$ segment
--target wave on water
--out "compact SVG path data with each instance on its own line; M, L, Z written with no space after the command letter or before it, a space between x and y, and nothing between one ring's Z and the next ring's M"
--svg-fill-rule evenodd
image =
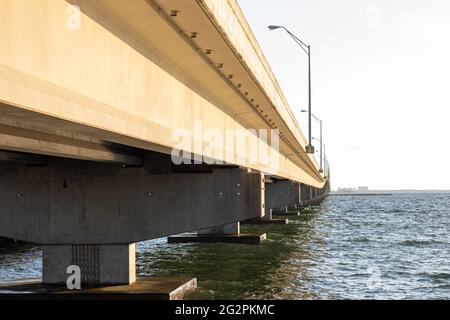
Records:
M417 239L413 240L405 240L400 242L400 245L407 246L421 246L438 244L442 244L444 243L439 241L433 240L424 240Z

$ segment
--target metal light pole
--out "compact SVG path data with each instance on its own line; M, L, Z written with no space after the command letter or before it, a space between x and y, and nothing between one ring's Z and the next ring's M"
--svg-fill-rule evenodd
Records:
M294 40L302 49L308 56L308 73L309 81L308 79L309 91L309 139L308 141L309 145L305 149L307 153L312 154L316 153L312 144L312 101L311 78L311 46L306 44L300 39L286 28L282 26L270 25L268 28L271 30L284 29Z
M323 161L324 157L323 158L324 153L323 134L323 121L313 114L311 112L310 114L315 120L319 122L320 126L320 139L317 140L320 140L321 147L320 148L320 173L323 173L324 171L324 165ZM304 113L309 112L306 110L302 110L300 111Z

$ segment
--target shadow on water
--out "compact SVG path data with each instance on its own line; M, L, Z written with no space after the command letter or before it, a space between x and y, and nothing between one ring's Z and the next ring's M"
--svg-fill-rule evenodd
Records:
M143 243L139 245L137 264L139 274L149 276L188 276L197 277L199 281L199 289L188 294L187 299L271 299L282 298L286 299L307 298L314 298L310 293L303 289L302 282L296 279L308 280L307 264L318 259L316 250L309 250L311 240L317 238L312 227L318 211L309 211L299 217L292 219L290 224L286 226L275 225L269 226L243 226L242 233L267 233L268 239L261 245L207 244L183 244L165 245L165 239Z

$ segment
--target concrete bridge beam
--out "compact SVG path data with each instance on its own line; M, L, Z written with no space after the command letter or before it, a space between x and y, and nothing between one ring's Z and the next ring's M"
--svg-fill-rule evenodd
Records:
M299 184L295 182L288 180L273 180L269 183L266 183L265 188L265 195L266 209L271 209L286 208L291 205L298 204L300 201L300 195Z
M162 156L163 161L154 158L146 159L145 165L140 167L124 167L120 165L56 158L50 158L48 166L27 166L23 164L0 162L0 201L2 205L0 219L0 236L40 244L105 244L132 243L235 222L263 216L264 200L261 174L238 168L219 168L207 167L198 172L189 171L178 168L173 169L169 157ZM175 173L176 169L183 173Z

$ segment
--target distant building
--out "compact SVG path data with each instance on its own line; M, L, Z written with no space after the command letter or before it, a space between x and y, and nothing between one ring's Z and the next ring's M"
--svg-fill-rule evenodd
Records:
M365 192L369 191L369 187L365 186L361 186L359 187L358 188L358 192Z
M342 193L349 192L354 192L357 190L353 188L338 188L338 192L344 192Z

